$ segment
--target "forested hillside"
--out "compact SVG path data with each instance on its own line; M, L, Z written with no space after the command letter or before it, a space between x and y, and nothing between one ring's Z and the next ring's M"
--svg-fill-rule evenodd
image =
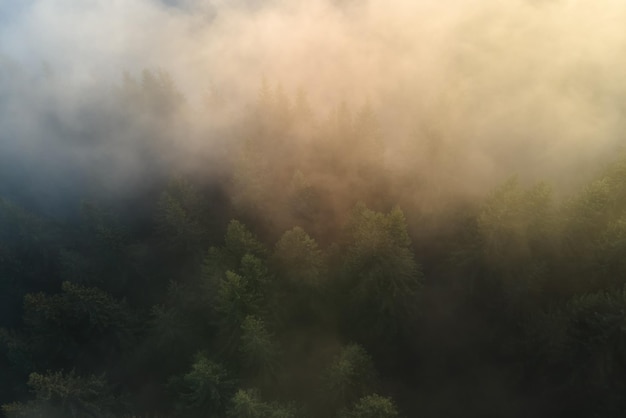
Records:
M432 170L393 171L385 159L386 133L372 104L335 103L324 115L310 107L305 90L292 94L273 82L261 81L257 101L241 109L237 124L209 132L222 140L203 148L201 135L186 122L191 110L167 72L148 71L124 76L106 105L94 108L111 123L87 132L93 146L123 141L125 155L109 154L105 162L89 156L62 172L32 164L30 190L15 172L14 156L4 153L0 205L0 399L6 417L330 417L353 418L434 417L621 417L626 409L626 158L616 155L611 163L598 162L594 174L565 193L516 171L493 181L499 185L486 193L451 188L457 157L434 135L415 150L415 160L431 163ZM204 111L207 118L223 104L215 95L207 95ZM116 172L131 158L133 171ZM44 182L55 172L65 183ZM85 130L62 135L84 139Z

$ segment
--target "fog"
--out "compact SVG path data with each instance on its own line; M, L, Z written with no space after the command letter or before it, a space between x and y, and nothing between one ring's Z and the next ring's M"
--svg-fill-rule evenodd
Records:
M4 414L41 407L81 414L92 402L124 411L206 416L208 406L237 417L236 403L247 396L267 416L284 401L300 403L315 416L357 416L357 401L370 400L377 383L342 400L343 388L363 384L350 363L333 356L347 350L355 364L381 372L382 393L414 416L540 416L615 416L601 411L624 411L623 313L625 309L626 173L622 141L626 108L626 2L612 0L23 0L0 0L0 370L0 403ZM324 369L349 374L346 386L325 386ZM53 404L48 385L63 389L57 406ZM249 335L264 343L245 353ZM110 404L105 380L119 399ZM208 382L224 383L221 393Z
M620 146L626 91L623 73L626 34L621 28L626 16L626 5L617 1L463 1L220 1L92 0L83 2L33 0L1 3L0 8L0 146L4 168L4 190L47 190L56 196L71 191L86 167L101 167L93 176L99 185L113 191L153 172L136 168L163 160L183 166L193 165L192 156L200 155L217 172L229 137L257 99L264 80L294 100L298 91L304 91L321 126L343 102L354 112L366 103L374 110L384 145L383 167L402 178L435 176L439 188L451 194L481 194L514 173L530 181L546 179L567 190L588 177L599 162L612 158ZM143 120L135 103L120 109L119 93L124 87L124 73L139 80L144 69L165 72L186 100L176 116L156 128L153 122ZM155 132L177 145L150 155L131 138L154 136Z

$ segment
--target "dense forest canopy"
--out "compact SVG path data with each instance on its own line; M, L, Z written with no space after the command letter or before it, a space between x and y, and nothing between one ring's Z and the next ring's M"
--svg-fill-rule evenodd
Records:
M611 2L515 1L506 6L494 1L321 1L304 4L279 1L170 1L88 2L83 6L34 0L0 7L0 412L5 417L302 417L375 418L412 417L622 417L626 408L626 158L621 149L625 96L620 49L626 41L618 26L626 7Z

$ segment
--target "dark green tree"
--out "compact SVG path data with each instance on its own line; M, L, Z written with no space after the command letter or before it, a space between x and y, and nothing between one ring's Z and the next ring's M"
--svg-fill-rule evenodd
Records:
M394 403L390 398L381 396L377 394L373 394L364 397L358 400L350 409L346 410L341 414L341 418L398 418L399 414Z
M342 348L342 349L325 372L323 378L324 382L325 398L329 404L336 408L349 405L361 397L371 392L375 389L378 382L378 376L371 358L363 348L356 344L351 344Z
M367 338L378 338L382 335L398 332L416 312L418 292L422 285L422 276L414 257L403 211L397 208L386 214L369 210L362 204L358 204L354 210L346 231L347 239L344 258L342 295L349 294L346 305L352 310L346 314L351 322L348 326L355 327Z
M78 376L73 371L68 373L54 372L48 372L44 374L31 373L28 380L28 384L34 393L36 399L23 403L15 403L2 406L2 410L7 418L30 417L52 418L113 417L118 416L119 406L104 376Z
M280 351L277 343L273 335L268 331L264 322L259 318L252 316L246 317L241 326L241 331L240 352L246 369L253 373L254 376L260 376L269 382L276 377L280 359Z
M211 360L203 353L197 354L190 370L181 377L176 378L171 381L170 385L178 390L180 403L179 410L183 416L219 416L223 415L234 392L236 383L223 366Z
M296 409L291 406L273 402L269 403L262 400L258 391L252 389L247 390L239 390L231 400L231 405L228 411L228 416L235 418L294 418L298 416Z
M325 298L328 282L328 269L326 257L315 240L308 235L302 228L297 227L285 232L275 246L271 259L271 263L277 273L277 299L275 306L281 323L298 324L303 327L314 322L329 314Z
M26 295L24 299L24 320L26 335L37 364L41 367L53 367L62 366L64 362L70 360L75 366L90 367L98 365L101 370L109 362L113 361L136 342L137 330L137 318L124 302L118 301L100 289L64 282L62 286L62 293L51 295L40 293Z

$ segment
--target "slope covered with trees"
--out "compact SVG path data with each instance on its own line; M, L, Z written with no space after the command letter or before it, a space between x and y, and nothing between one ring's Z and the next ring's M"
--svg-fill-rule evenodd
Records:
M397 176L384 163L384 136L368 103L356 111L341 103L326 118L314 114L302 92L292 99L279 88L262 87L257 102L227 135L229 143L221 175L202 167L215 161L208 154L178 147L176 139L190 133L184 129L185 102L166 74L145 72L139 81L128 74L116 95L120 107L131 106L141 118L124 120L138 133L132 146L145 159L137 170L147 180L124 193L80 185L87 200L66 199L71 215L59 216L21 195L0 197L0 402L6 417L337 417L348 418L526 416L619 417L626 409L626 159L618 159L574 193L558 198L547 183L526 184L522 175L508 179L481 199L454 198L441 193L435 172L429 178ZM98 166L85 174L98 179Z

